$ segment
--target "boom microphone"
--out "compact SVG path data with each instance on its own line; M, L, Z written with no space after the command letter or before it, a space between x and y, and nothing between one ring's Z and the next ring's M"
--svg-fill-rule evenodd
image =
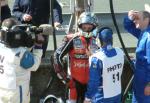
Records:
M43 32L41 33L44 35L49 35L53 33L53 27L51 25L47 24L43 24L39 26L38 30Z

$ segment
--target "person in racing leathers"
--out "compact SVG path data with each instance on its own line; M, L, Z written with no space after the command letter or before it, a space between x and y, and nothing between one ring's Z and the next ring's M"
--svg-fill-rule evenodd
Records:
M87 87L87 91L85 94L85 98L84 103L121 103L121 77L123 69L124 61L124 55L123 51L119 48L113 48L112 45L112 35L113 33L111 28L107 27L104 27L100 29L99 34L99 38L101 45L101 47L97 52L90 56L89 60L90 68L89 79Z
M89 75L89 64L88 59L92 52L95 52L98 48L98 46L96 44L96 38L93 36L92 31L97 27L98 23L98 21L96 17L93 13L87 12L83 12L80 16L78 22L79 32L72 34L66 35L63 40L63 42L59 48L55 51L54 56L54 68L57 75L62 81L63 83L67 83L68 87L69 85L69 90L70 90L68 103L79 103L79 101L82 103L83 103L84 98L84 94L86 90L86 85L88 81ZM69 56L69 67L71 74L69 79L68 81L67 75L64 71L63 63L62 59L67 53Z
M136 55L135 68L134 72L133 87L134 95L135 97L132 102L135 103L150 103L150 13L146 11L136 11L132 10L128 12L128 17L127 15L124 19L124 26L126 30L138 39L138 43L136 49Z
M0 37L0 103L30 103L30 90L29 92L30 77L31 71L36 71L38 68L41 62L42 52L42 44L39 42L44 41L44 37L43 39L42 35L38 35L37 39L32 52L29 51L29 48L20 46L18 44L18 47L12 47L13 44L11 43L18 43L20 42L14 42L17 41L23 42L20 40L24 40L24 36L25 37L29 34L23 34L22 36L20 33L24 33L23 32L19 32L18 34L8 34L8 32L4 33L1 32ZM10 19L5 19L2 24L2 28L7 25L8 26L13 25L11 24L16 25L15 19L9 18ZM12 40L14 41L9 41Z

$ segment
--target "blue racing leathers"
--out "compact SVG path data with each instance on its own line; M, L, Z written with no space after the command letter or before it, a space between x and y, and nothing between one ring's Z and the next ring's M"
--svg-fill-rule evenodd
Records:
M128 18L128 16L124 18L124 26L126 30L138 39L138 43L136 49L136 57L135 68L134 75L133 88L135 96L136 100L137 98L138 103L150 103L150 96L145 96L144 94L144 90L148 82L149 84L150 80L150 26L148 26L145 30L141 30L136 28L134 22ZM133 103L135 103L134 101Z
M112 48L110 45L102 48L96 53L91 56L89 60L90 68L89 80L87 88L87 91L85 95L86 98L85 99L89 100L93 103L121 103L121 78L124 62L124 55L121 49L117 48ZM110 46L112 49L109 50Z

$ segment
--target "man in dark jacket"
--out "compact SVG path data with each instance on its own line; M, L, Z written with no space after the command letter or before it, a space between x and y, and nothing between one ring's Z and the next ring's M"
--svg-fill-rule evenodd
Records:
M50 13L50 0L15 0L15 2L13 8L13 13L15 17L17 17L20 22L21 20L21 23L28 23L32 24L36 26L39 26L41 24L45 24L49 23ZM58 2L56 1L58 0L54 0L54 10L53 8L54 14L54 22L58 22L61 24L62 22L62 11L60 6ZM45 54L48 42L48 36L45 36L45 44L43 46L43 56L44 58Z
M33 23L31 24L35 25L39 26L40 24L47 23L49 22L50 12L50 0L15 0L15 2L13 8L13 12L14 16L16 16L20 22L21 21L23 23ZM62 23L62 10L58 2L56 1L58 0L54 0L54 10L53 8L54 16L54 21L57 22Z

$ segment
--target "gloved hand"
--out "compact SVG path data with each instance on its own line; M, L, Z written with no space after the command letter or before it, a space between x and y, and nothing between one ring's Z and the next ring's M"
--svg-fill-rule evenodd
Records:
M67 87L70 88L75 88L75 83L72 79L70 80L69 78L66 84Z
M38 46L42 46L43 42L44 42L44 38L42 34L37 34L36 36L35 45Z

